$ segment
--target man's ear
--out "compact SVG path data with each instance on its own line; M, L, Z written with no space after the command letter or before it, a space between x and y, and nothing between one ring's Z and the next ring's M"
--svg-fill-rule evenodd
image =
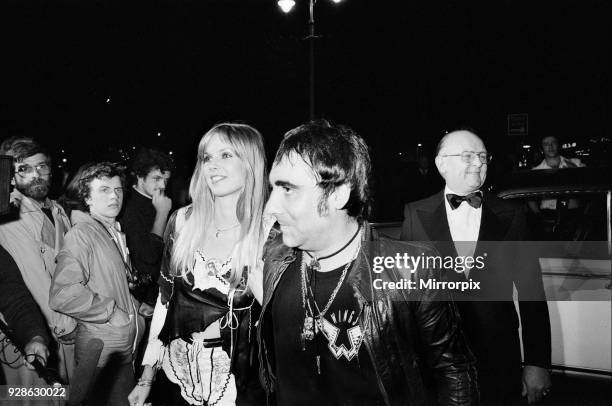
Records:
M345 206L349 199L351 191L351 185L346 183L335 188L335 189L331 194L328 200L329 206L333 209L340 210Z
M443 157L438 155L437 157L436 155L435 162L436 166L441 176L444 177L444 175L446 171L446 165L445 161Z

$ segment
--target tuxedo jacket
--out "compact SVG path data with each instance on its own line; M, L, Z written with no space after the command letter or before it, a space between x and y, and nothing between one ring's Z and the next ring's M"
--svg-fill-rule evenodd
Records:
M484 192L480 227L474 257L485 254L484 268L479 270L474 268L469 272L469 278L482 283L482 290L473 294L475 300L470 300L470 295L455 294L465 330L477 359L481 379L484 372L488 374L506 371L520 372L521 364L520 344L518 334L518 318L512 298L513 284L518 292L525 365L533 365L548 368L550 364L551 345L550 340L550 323L537 254L527 254L524 247L510 242L517 241L528 241L530 237L524 211L516 205ZM444 190L431 197L405 205L401 239L409 241L433 241L442 255L457 256L451 236L444 199ZM447 272L449 279L467 278L463 273ZM492 299L487 301L482 298Z

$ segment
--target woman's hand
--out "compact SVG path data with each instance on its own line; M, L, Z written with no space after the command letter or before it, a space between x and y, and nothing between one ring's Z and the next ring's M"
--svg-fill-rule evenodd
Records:
M145 402L149 395L151 390L151 386L141 386L137 384L134 388L130 393L128 397L128 401L131 406L144 406Z
M131 406L145 406L149 404L145 403L150 393L153 381L155 374L152 367L149 365L145 365L143 372L137 384L130 393L128 397L128 401Z

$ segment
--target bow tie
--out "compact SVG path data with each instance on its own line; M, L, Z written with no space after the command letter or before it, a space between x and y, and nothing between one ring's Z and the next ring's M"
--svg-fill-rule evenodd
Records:
M451 206L453 210L459 207L462 202L465 201L471 206L476 209L480 207L482 203L482 197L481 192L474 192L465 196L461 196L454 194L446 194L446 198Z

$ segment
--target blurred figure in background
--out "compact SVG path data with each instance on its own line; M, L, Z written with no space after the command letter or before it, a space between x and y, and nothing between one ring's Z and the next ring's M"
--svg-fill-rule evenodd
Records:
M79 196L79 181L81 178L84 170L93 164L89 162L80 166L68 183L64 192L57 200L57 201L63 208L72 222L72 212L75 210L83 212L86 212L87 210Z
M422 154L417 161L417 167L408 178L404 182L404 203L422 199L423 198L428 197L438 192L443 187L443 181L437 170L433 167L431 157L427 154Z
M132 171L135 176L135 183L129 193L123 214L119 220L126 237L133 268L137 278L131 288L134 295L142 303L139 311L144 317L151 317L158 292L157 284L163 251L163 235L172 205L171 199L167 196L166 191L171 175L173 165L169 156L156 150L144 148L139 151L132 164Z
M533 168L531 169L538 170L542 169L571 168L582 167L586 166L577 158L566 158L560 155L559 140L556 136L547 136L542 139L541 144L541 148L544 158L541 163Z
M580 218L580 214L578 210L580 203L576 198L562 198L558 199L544 198L539 201L531 200L527 202L531 212L535 214L539 223L537 230L540 230L540 239L548 239L552 240L561 239L569 239L573 238L573 233ZM547 136L542 139L541 144L541 148L544 158L540 164L532 168L533 170L556 169L565 169L583 167L587 166L577 158L566 158L560 155L559 139L555 136ZM561 221L561 216L566 219Z

